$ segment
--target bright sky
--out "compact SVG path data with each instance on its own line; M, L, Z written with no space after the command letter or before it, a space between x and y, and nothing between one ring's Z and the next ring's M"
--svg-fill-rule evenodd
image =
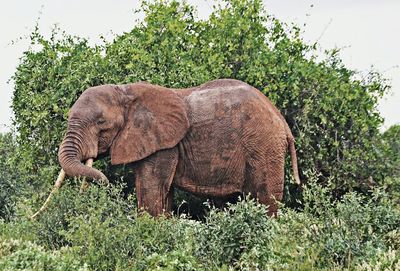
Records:
M344 48L341 54L343 60L348 67L365 73L373 66L392 82L392 93L380 102L379 109L385 119L384 129L400 121L400 0L337 0L333 1L325 0L264 0L267 10L283 21L296 23L300 25L306 24L303 37L311 43L318 40L323 49L330 49L335 47ZM135 16L132 11L139 7L139 1L125 0L70 0L66 1L56 0L9 0L0 2L0 132L5 132L10 129L12 114L10 107L13 89L13 84L7 82L13 74L23 51L27 49L29 45L28 40L21 40L11 46L11 41L30 34L41 12L39 23L40 31L46 35L56 23L68 33L89 38L94 43L100 42L99 36L103 35L111 40L114 34L120 34L131 29L134 23ZM214 0L189 0L188 2L198 6L199 17L206 18L211 11Z

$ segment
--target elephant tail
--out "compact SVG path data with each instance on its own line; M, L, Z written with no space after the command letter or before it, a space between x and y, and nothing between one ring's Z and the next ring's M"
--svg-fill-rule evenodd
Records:
M291 159L292 168L294 176L295 182L298 185L302 184L301 183L299 175L297 160L297 156L295 146L295 142L294 138L291 133L287 136L289 151Z

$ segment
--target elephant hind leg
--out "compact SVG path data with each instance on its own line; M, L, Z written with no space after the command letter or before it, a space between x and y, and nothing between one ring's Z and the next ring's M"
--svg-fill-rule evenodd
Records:
M251 195L257 198L259 202L268 206L268 216L276 216L278 208L277 201L281 201L283 199L284 177L284 158L282 154L282 157L274 156L273 159L268 158L264 161L255 162L249 165L246 169L246 174L248 177L246 181L247 185L247 191L251 193Z

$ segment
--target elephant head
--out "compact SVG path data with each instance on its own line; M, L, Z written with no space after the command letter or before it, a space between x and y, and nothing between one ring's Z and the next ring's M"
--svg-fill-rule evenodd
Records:
M174 147L185 135L189 127L189 123L184 102L173 90L145 83L137 83L126 85L106 85L89 88L84 92L70 109L67 132L59 150L59 163L68 176L82 176L94 180L106 180L105 175L100 171L85 165L81 162L94 157L109 151L112 164L120 164L133 162L142 159L159 150Z

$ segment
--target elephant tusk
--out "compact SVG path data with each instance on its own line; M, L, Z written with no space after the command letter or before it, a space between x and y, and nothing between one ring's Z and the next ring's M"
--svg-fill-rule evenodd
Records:
M46 210L54 193L61 187L62 183L65 178L66 175L64 170L62 169L61 169L57 179L52 190L44 203L41 207L35 214L31 216L31 219L34 219L45 210Z
M52 190L44 203L41 207L36 213L31 216L31 219L34 219L40 214L47 209L48 206L52 197L58 190L61 186L66 176L65 171L62 169L61 169L57 179ZM93 161L92 157L91 159L90 157L86 162L85 164L90 167L92 167ZM84 183L87 183L84 177L82 185L83 187Z
M85 192L89 186L89 182L87 181L85 177L83 177L82 183L80 188L80 192L79 193L81 194ZM93 165L93 160L94 159L90 158L86 161L85 165L89 167L92 167Z

